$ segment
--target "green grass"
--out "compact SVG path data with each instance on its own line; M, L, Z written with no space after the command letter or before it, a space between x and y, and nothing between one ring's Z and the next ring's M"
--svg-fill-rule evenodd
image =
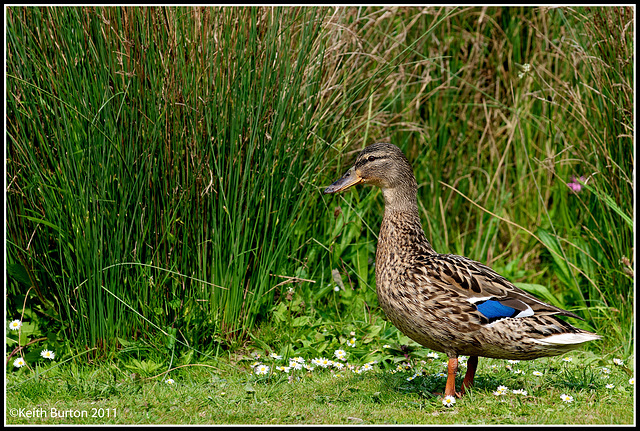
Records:
M632 405L634 389L623 366L614 365L611 360L578 353L569 355L571 362L556 358L511 364L501 360L481 360L475 387L452 407L443 406L442 397L432 393L443 390L445 379L434 375L443 370L442 359L412 360L412 369L393 372L379 368L359 374L347 370L339 371L317 367L312 371L277 371L272 368L288 362L263 356L262 362L272 367L269 376L256 376L248 366L254 362L253 355L239 355L233 358L176 369L167 374L160 370L147 373L138 368L107 363L100 366L75 365L49 372L27 382L14 374L7 383L7 424L359 424L631 424L634 420ZM52 408L57 415L86 413L86 417L52 417ZM493 394L501 384L509 389L502 395ZM561 394L573 396L573 403L562 402ZM43 412L34 417L26 418L26 411ZM174 380L173 384L165 383L166 375ZM526 394L512 393L519 389L526 390ZM604 364L611 373L602 372Z

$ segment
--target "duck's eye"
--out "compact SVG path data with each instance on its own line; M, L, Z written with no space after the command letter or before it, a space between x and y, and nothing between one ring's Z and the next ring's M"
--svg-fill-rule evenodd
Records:
M375 159L376 161L376 157L374 156L370 156L366 159L370 162L374 161Z

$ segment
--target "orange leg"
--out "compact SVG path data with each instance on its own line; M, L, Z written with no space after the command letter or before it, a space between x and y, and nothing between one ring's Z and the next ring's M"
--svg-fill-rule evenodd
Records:
M454 397L458 395L455 389L455 380L458 368L458 361L457 357L450 357L448 361L448 375L446 384L445 389L445 396L454 396Z
M462 381L461 395L464 395L465 390L473 385L475 373L478 365L478 356L471 356L467 363L467 371L464 378L463 383Z

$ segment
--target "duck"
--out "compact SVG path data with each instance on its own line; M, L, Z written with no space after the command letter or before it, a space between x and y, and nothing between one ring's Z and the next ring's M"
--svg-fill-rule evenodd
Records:
M376 290L380 306L393 325L404 334L426 348L446 354L448 358L444 396L461 397L473 385L479 357L518 360L530 360L542 357L562 355L588 342L600 339L600 335L575 327L563 320L559 316L581 319L577 314L546 303L521 289L486 265L463 256L437 253L426 237L421 223L417 201L417 182L410 163L400 148L393 144L381 142L369 145L358 154L352 167L340 178L325 189L324 194L339 193L361 183L381 188L384 201L384 211L376 248L375 266ZM461 356L468 356L466 373L458 392L455 381Z

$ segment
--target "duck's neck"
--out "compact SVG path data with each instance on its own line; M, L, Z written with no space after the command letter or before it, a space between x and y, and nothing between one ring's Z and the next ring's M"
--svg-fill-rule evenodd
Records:
M424 234L417 205L417 186L409 184L405 187L382 189L385 202L385 210L378 241L378 250L384 253L392 253L402 255L417 253L436 253Z

